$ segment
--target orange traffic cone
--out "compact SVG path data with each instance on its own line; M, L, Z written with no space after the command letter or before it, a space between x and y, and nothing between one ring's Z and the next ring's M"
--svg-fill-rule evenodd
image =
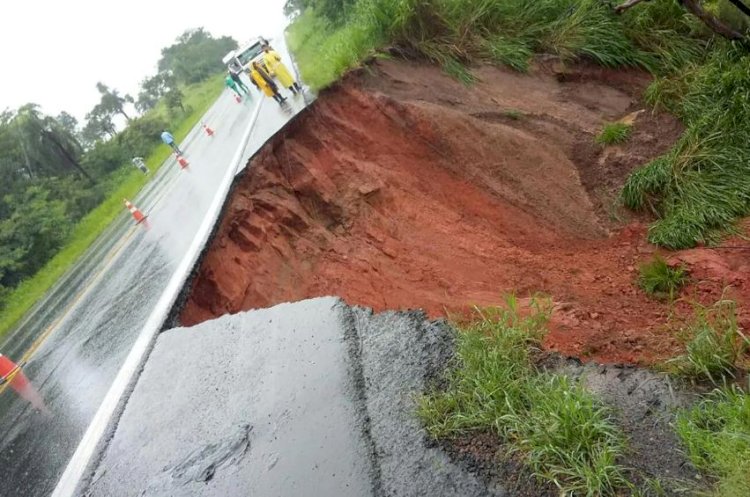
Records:
M239 95L235 95L235 99L238 104L243 102L242 101L242 100L240 96Z
M177 160L181 168L184 169L189 165L188 161L183 157L181 155L177 155Z
M147 216L142 213L139 209L126 199L124 199L125 206L129 210L137 224L139 224L146 220Z
M9 385L17 394L30 403L37 409L45 413L49 413L41 397L21 370L21 368L8 358L0 354L0 384L7 382Z
M214 134L214 130L206 125L204 122L202 125L206 133L209 137L212 137Z

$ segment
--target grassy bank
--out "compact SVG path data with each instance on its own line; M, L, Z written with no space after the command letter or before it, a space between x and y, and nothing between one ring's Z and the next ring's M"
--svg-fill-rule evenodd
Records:
M31 278L23 282L9 294L5 310L0 318L0 338L7 333L85 252L102 232L119 216L124 213L123 198L133 198L150 180L171 154L171 150L165 145L160 145L145 159L151 173L148 177L128 164L119 169L117 178L113 179L105 201L81 219L75 227L66 244L48 263ZM181 142L213 103L223 89L222 80L224 75L217 75L204 82L184 89L185 98L184 103L187 109L191 109L190 114L171 123L173 135ZM167 116L166 109L161 102L152 112Z
M715 497L744 497L750 495L750 395L735 387L715 391L693 408L680 414L677 423L677 430L694 465L716 481L712 494Z
M448 372L446 388L424 397L420 404L419 413L430 435L436 438L449 437L476 431L491 431L501 439L506 453L515 455L538 479L558 487L561 495L614 495L628 486L623 468L618 465L625 451L625 441L609 409L573 380L564 376L543 372L534 366L533 351L540 348L546 329L547 311L538 309L528 317L521 317L512 299L507 309L484 309L479 312L479 319L462 329L458 336L457 366Z
M648 102L674 111L685 123L688 129L673 150L632 174L624 190L623 199L631 209L652 211L658 218L649 232L650 241L671 248L687 247L716 239L716 234L730 229L737 218L750 213L750 126L747 90L750 86L750 75L746 69L750 59L744 48L713 37L698 19L689 15L675 2L647 2L617 17L606 2L591 0L542 0L535 2L520 0L360 0L351 2L346 14L332 20L308 8L286 31L290 47L295 54L304 80L315 89L325 88L364 59L387 48L404 56L425 58L443 67L445 71L470 84L473 78L467 66L474 62L502 63L520 71L527 71L534 53L554 54L566 62L584 58L606 66L637 66L651 71L658 78L648 92ZM731 12L731 7L719 2L717 13Z
M452 439L476 433L493 433L509 460L522 463L528 473L546 484L556 486L562 496L668 495L660 491L665 483L681 494L720 497L750 496L750 395L739 386L724 386L704 396L694 406L675 413L674 427L688 459L709 478L704 482L672 481L678 475L653 473L647 477L623 465L628 457L641 457L632 454L612 410L575 379L547 371L536 364L549 315L545 307L532 305L531 311L520 312L511 298L507 307L476 310L475 319L458 326L456 357L437 387L419 399L418 412L428 434L437 439ZM673 372L680 376L727 385L735 379L734 361L710 375L705 369ZM732 330L719 329L727 324L724 319L706 318L705 313L698 316L693 326L701 327L698 333L710 328L723 336ZM689 348L684 360L701 359ZM726 316L733 315L733 307L725 300ZM693 341L702 339L696 334Z

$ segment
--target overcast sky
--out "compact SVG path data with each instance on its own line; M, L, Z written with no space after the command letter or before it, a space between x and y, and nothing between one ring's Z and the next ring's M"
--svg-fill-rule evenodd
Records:
M280 34L285 24L283 13L284 0L183 0L130 0L114 2L106 0L2 0L2 14L0 18L0 109L15 108L28 102L40 103L44 112L54 115L65 109L80 120L99 101L99 95L95 87L97 80L135 97L143 77L155 74L161 48L170 45L185 29L203 26L216 37L228 34L241 43L260 34L268 38Z

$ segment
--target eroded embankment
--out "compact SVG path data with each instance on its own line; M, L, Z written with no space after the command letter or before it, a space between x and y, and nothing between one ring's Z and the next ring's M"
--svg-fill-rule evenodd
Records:
M635 285L637 265L655 250L645 242L645 226L636 220L618 228L614 195L631 169L668 149L682 128L671 116L638 112L632 138L624 146L600 147L593 141L603 124L642 110L639 95L648 80L643 74L581 67L570 73L542 66L529 76L489 67L477 71L482 82L468 89L431 67L392 61L378 64L376 72L354 76L322 95L310 110L259 152L240 181L199 270L180 320L187 326L226 313L321 295L339 295L350 303L382 309L423 308L433 316L479 304L496 304L504 292L549 293L558 305L546 345L565 354L591 357L606 362L654 361L674 353L679 345L665 328L669 308L645 296ZM683 254L700 283L687 291L708 302L730 282L741 305L750 297L749 268L745 252L707 252L699 250Z

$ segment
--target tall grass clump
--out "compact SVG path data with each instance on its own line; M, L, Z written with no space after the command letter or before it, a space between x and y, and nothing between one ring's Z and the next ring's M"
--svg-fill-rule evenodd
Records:
M600 133L596 138L596 142L600 144L608 145L624 143L630 137L632 130L632 126L626 123L620 122L614 122L605 125Z
M664 258L657 255L652 260L641 265L639 269L640 273L638 281L639 286L648 294L657 298L673 300L680 290L688 281L688 275L686 269L680 266L676 267L669 266Z
M624 450L624 439L612 418L610 411L582 387L570 378L541 371L535 366L534 356L545 333L549 313L545 306L533 306L533 311L524 316L511 298L507 307L477 310L477 319L461 329L458 338L455 367L447 372L445 389L432 392L420 399L418 413L432 437L450 437L474 431L492 431L500 437L511 454L515 454L538 479L558 486L562 495L617 495L617 491L627 485L623 469L616 463Z
M749 342L738 326L736 314L736 303L730 300L722 299L712 306L706 307L696 304L693 318L688 322L682 332L687 341L686 353L670 361L681 375L701 381L707 381L720 386L735 377L739 361L748 349Z
M314 89L320 89L328 86L337 80L348 70L358 65L360 61L372 54L376 46L380 45L383 40L378 33L362 22L353 23L337 26L323 17L317 16L313 10L307 10L287 29L287 39L291 50L295 55L304 82Z
M715 497L744 497L750 495L750 395L738 387L734 386L718 390L709 395L693 408L681 412L677 418L676 429L690 459L695 466L712 477L714 483L711 495Z
M653 243L673 249L684 248L714 241L716 233L730 229L737 218L750 214L750 70L750 56L746 49L726 42L716 42L711 56L702 64L689 65L681 74L657 82L648 95L653 102L667 107L678 115L687 126L687 130L670 152L633 173L624 187L623 198L628 207L635 210L651 210L660 217L649 229L649 239ZM662 90L673 85L674 94L664 96Z
M626 36L645 53L647 67L652 73L662 75L671 74L684 68L689 64L699 62L705 55L705 43L696 36L705 28L695 16L689 15L677 1L658 1L643 3L634 8L628 10L620 16Z
M316 88L327 86L347 70L355 66L364 58L388 46L405 55L425 58L447 69L449 73L465 76L465 71L456 70L456 64L464 65L473 61L488 61L501 63L521 71L527 70L533 53L541 52L555 54L566 60L589 58L607 66L629 65L646 67L652 60L627 37L623 24L607 5L597 0L542 0L535 2L518 0L360 0L351 7L343 24L326 18L312 9L307 10L288 28L290 47L297 57L303 77L307 83Z

